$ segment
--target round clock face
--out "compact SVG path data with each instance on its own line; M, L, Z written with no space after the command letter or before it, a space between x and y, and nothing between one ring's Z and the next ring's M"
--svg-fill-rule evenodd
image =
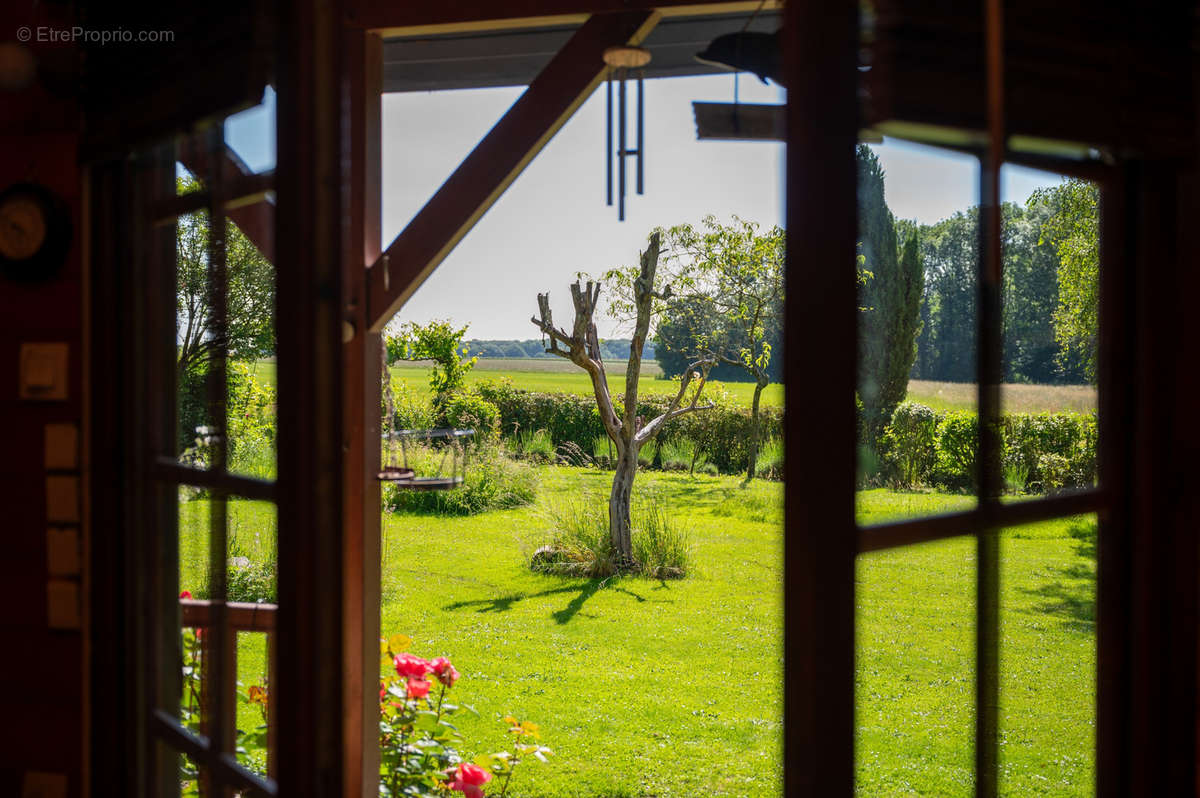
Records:
M0 203L0 255L12 260L19 261L29 259L41 249L46 240L47 222L43 206L32 198L27 196L14 196Z

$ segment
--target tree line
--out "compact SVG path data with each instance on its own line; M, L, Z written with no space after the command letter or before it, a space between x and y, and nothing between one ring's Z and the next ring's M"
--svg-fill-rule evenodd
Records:
M554 355L546 351L547 345L542 339L510 340L495 339L489 340L473 339L465 342L470 356L483 359L494 358L514 359L519 358L553 358ZM629 359L631 342L629 338L600 339L599 344L602 356L606 360L625 360ZM647 342L645 356L650 359L655 358L655 348L653 342Z
M909 379L973 383L975 374L979 244L979 210L975 206L930 225L895 218L885 202L885 175L875 153L864 144L858 148L859 309L858 384L866 421L884 423L905 395ZM1098 192L1094 184L1067 178L1061 184L1036 191L1024 204L1003 204L1004 298L1004 380L1015 383L1072 384L1094 382L1097 332ZM728 350L777 352L766 360L763 371L770 382L780 381L783 359L777 355L782 338L782 288L767 297L772 306L747 327L746 304L738 303L733 313L712 300L698 301L687 292L676 298L656 328L657 359L665 375L679 374L696 354L720 339ZM736 263L759 263L763 250L782 252L783 231L732 237L743 221L723 225L710 221L707 235L723 244L695 257L710 264L712 274L737 275ZM759 377L737 358L718 362L710 376L727 381L758 381ZM740 290L735 279L729 289Z

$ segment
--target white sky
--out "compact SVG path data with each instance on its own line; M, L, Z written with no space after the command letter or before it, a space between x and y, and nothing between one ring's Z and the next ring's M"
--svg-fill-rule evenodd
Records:
M598 273L611 267L634 263L651 227L698 221L709 212L727 220L732 213L768 226L783 223L782 142L697 142L691 108L692 100L733 101L733 75L647 80L645 108L646 155L645 196L633 193L633 158L630 162L625 222L617 222L616 207L605 206L605 106L603 88L588 100L400 311L399 319L423 322L440 317L470 324L469 338L537 338L529 319L536 309L536 294L549 290L559 315L569 314L568 287L576 272ZM522 92L517 87L387 95L383 99L383 242L389 243ZM930 224L978 202L978 162L967 156L889 139L874 147L886 172L886 199L895 216ZM231 146L257 171L274 167L274 95L269 89L262 105L230 119L225 130ZM1006 166L1002 188L1006 199L1023 202L1033 189L1059 182L1052 174ZM784 92L743 75L738 80L741 101L782 103ZM602 338L621 334L608 320L597 320ZM629 96L631 137L634 94L631 82Z

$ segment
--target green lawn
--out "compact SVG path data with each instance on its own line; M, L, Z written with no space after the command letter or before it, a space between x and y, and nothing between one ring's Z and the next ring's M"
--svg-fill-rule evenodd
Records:
M480 711L479 719L459 716L470 753L501 749L507 742L499 718L508 713L539 723L557 757L517 775L511 795L528 797L775 796L780 793L781 574L780 486L758 482L742 491L736 478L643 473L637 485L668 498L693 536L695 574L674 583L628 578L600 582L532 574L524 561L548 525L542 508L547 504L606 490L609 474L593 470L545 467L538 507L461 518L385 515L383 631L411 634L417 655L449 655L464 676L454 691ZM972 754L974 544L960 539L862 556L858 569L858 774L863 796L969 795ZM1089 525L1077 519L1031 526L1004 534L1002 791L1010 795L1091 795L1094 727L1094 549L1088 542ZM963 508L964 497L876 490L859 495L860 519L875 520ZM203 566L204 501L181 505L184 587ZM254 526L273 527L269 512L255 502L231 503L241 540L252 540ZM242 643L243 679L262 666L260 643Z

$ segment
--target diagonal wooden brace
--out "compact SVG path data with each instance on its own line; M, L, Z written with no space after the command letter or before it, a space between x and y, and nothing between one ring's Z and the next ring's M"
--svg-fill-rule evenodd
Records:
M640 43L660 18L656 11L636 11L593 15L587 20L393 242L368 271L367 318L372 330L378 331L477 222L600 83L606 70L602 55L607 46Z

